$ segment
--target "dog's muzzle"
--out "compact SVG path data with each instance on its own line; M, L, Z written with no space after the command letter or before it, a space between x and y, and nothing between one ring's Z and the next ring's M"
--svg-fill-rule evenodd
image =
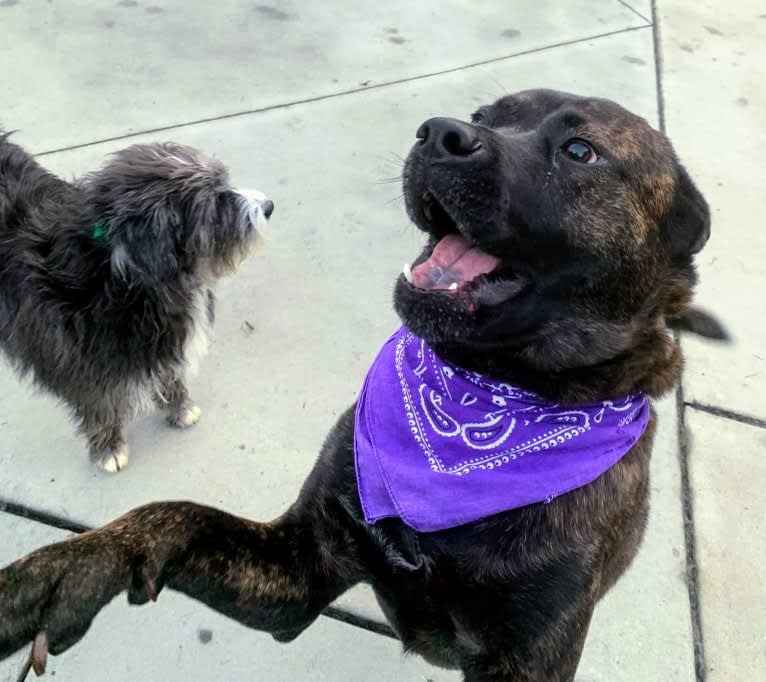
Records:
M236 190L241 198L241 204L243 213L248 219L253 228L257 230L263 227L273 213L275 207L273 202L262 193L256 190Z

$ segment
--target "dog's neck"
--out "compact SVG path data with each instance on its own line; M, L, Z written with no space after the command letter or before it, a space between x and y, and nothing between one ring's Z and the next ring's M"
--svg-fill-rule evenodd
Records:
M606 399L638 392L644 393L653 398L658 398L672 390L680 378L682 360L678 342L664 329L656 328L645 334L630 348L611 358L590 365L552 369L542 369L525 358L524 350L510 350L506 353L479 353L465 345L434 343L433 347L438 355L456 365L511 384L535 393L549 400L566 404L574 404Z

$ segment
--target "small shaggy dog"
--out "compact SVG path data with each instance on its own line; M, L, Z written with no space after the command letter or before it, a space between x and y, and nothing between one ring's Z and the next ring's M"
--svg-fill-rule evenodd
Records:
M171 424L183 428L197 423L201 410L191 401L184 383L206 349L214 312L214 298L210 288L219 276L235 271L258 241L259 229L273 211L273 203L259 193L232 190L225 167L192 148L172 143L135 145L117 153L102 169L70 184L46 171L31 156L0 134L0 347L22 375L31 374L37 384L67 402L89 444L91 459L102 469L114 473L127 465L129 450L122 433L126 423L137 411L154 402L162 408Z

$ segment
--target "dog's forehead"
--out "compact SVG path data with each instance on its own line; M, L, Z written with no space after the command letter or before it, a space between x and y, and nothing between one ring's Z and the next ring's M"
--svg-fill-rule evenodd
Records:
M505 96L479 111L488 114L489 125L494 128L507 128L518 131L565 128L573 135L582 136L608 147L614 158L636 161L644 157L663 166L672 161L672 154L666 138L643 118L631 112L615 102L604 98L581 96L555 90L537 89L522 91Z
M563 116L567 116L576 123L586 123L591 126L602 126L612 128L651 130L645 120L629 111L615 102L604 98L581 96L559 91L543 89L521 91L501 97L487 108L492 110L494 118L501 124L506 121L527 127L536 127L553 115L559 113Z

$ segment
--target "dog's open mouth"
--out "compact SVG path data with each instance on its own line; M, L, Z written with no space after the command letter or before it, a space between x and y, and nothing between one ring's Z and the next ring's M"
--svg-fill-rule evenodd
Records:
M490 277L500 266L500 259L486 252L469 240L461 231L456 222L430 191L425 191L420 198L418 213L428 232L435 238L436 242L428 258L413 267L406 263L403 269L404 277L411 286L420 290L449 295L467 294L476 291L494 277Z
M449 300L472 315L482 306L500 304L519 295L525 288L529 280L516 274L508 263L489 253L471 237L471 233L460 224L459 218L441 204L431 191L427 190L417 196L416 204L412 207L418 225L433 238L433 246L416 261L415 265L404 264L402 278L411 289L436 300Z
M413 269L405 264L404 273L406 278L416 288L428 290L440 290L457 293L465 289L478 278L491 272L499 265L499 259L486 253L477 247L473 247L462 235L456 233L440 238L428 259Z

